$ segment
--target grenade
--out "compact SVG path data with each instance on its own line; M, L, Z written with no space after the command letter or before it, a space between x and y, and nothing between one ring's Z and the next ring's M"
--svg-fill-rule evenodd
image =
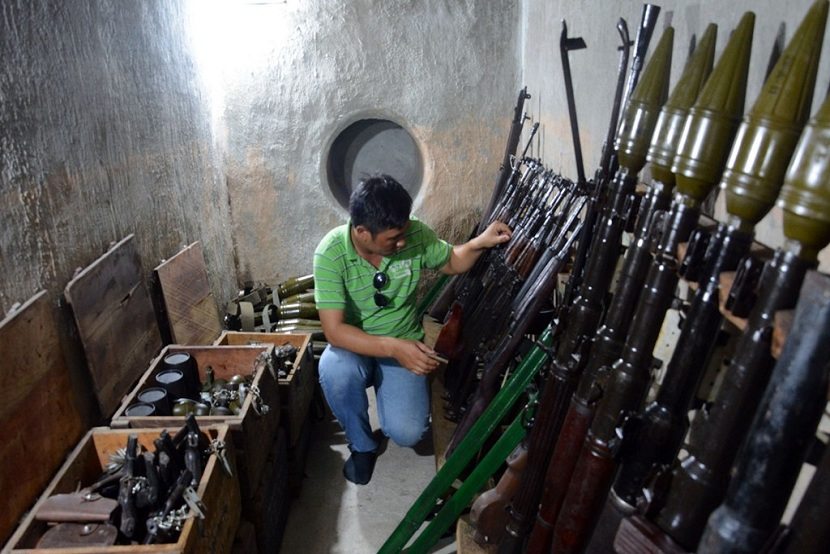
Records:
M671 169L672 163L688 113L711 71L713 65L717 32L717 25L709 24L687 65L664 105L657 120L646 157L651 166L651 173L656 180L670 187L675 185L675 176Z
M797 150L793 157L786 175L786 182L780 193L778 204L783 210L783 223L784 233L787 239L800 243L802 257L815 261L819 251L830 242L830 171L830 157L826 154L830 148L830 98L827 98L803 133Z
M278 298L283 299L298 294L307 290L314 286L314 279L312 274L291 278L279 284L277 288Z
M184 416L195 412L196 402L191 399L187 398L182 398L176 401L172 409L173 415L178 416Z
M741 125L727 163L720 186L725 190L727 212L746 229L751 230L764 216L774 204L784 180L785 172L802 130L809 117L815 85L827 8L824 2L815 4L794 34L765 83L755 103Z
M687 118L672 167L672 171L676 177L678 191L685 197L684 202L693 205L699 205L718 182L743 112L755 16L753 12L746 12L735 30Z
M637 173L645 166L647 150L663 104L668 96L674 28L667 27L646 66L625 110L617 135L615 145L618 151L619 163L633 173Z

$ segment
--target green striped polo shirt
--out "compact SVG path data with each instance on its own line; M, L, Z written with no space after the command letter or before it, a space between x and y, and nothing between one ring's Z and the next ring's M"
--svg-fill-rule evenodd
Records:
M437 269L446 264L450 257L452 248L450 244L438 238L434 231L416 218L411 217L411 223L405 235L405 248L389 257L384 257L377 269L357 253L350 238L350 224L345 224L330 231L321 241L315 251L313 269L315 284L315 299L318 310L343 309L344 321L361 329L368 334L420 340L424 337L423 329L416 308L416 291L422 268ZM389 303L380 309L374 302L373 276L379 271L385 272L389 279L381 293L389 299Z

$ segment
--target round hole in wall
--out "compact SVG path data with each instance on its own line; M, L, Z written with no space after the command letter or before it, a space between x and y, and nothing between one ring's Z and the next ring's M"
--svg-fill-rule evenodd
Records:
M389 174L401 183L413 198L417 195L423 176L423 167L421 154L417 144L409 132L397 123L384 119L367 118L359 120L351 124L338 135L333 142L327 158L327 176L330 189L340 205L347 209L351 192L361 179L373 174L382 173Z

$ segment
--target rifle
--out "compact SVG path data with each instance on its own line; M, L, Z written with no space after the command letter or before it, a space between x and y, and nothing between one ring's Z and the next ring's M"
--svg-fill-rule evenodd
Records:
M517 175L516 164L512 164L511 160L515 157L524 122L528 117L524 112L524 102L532 97L524 86L519 92L515 107L512 121L498 177L488 204L483 213L479 225L474 229L473 234L477 234L484 230L499 206ZM449 281L430 308L429 315L437 320L442 321L446 315L456 294L457 288L466 277L456 276ZM523 160L538 126L538 122L534 127L521 160Z
M818 57L816 34L809 32L796 37L780 60L739 130L722 180L727 196L728 220L719 225L704 257L701 281L692 302L656 400L645 409L614 485L615 494L624 504L635 505L646 482L662 469L671 465L688 429L687 412L703 370L709 359L722 321L718 300L720 273L735 268L739 259L748 252L754 226L771 208L783 181L788 162L793 152L801 130L808 116ZM768 138L764 161L754 153L759 135ZM779 109L783 101L800 96L785 110ZM609 544L608 537L594 537L598 545Z
M555 230L559 221L549 212L568 205L572 197L568 191L571 184L544 171L530 186L530 192L524 197L528 200L521 204L515 233L509 245L502 249L470 292L476 296L459 297L458 302L464 306L452 308L453 316L460 309L464 323L457 332L459 348L450 352L440 337L442 353L450 358L446 374L446 385L449 401L445 416L456 420L460 415L472 389L477 366L499 337L510 326L510 318L504 317L530 271L535 265L548 241L555 238ZM554 204L550 207L545 204L554 195ZM554 193L556 187L565 194Z
M587 349L601 319L605 294L608 290L618 257L628 209L632 200L639 170L645 165L648 143L661 107L667 96L673 37L673 29L669 27L664 33L626 110L618 137L621 166L609 188L609 200L604 209L593 240L579 297L569 310L569 322L557 346L550 373L545 384L539 406L539 416L530 432L528 448L528 467L524 473L522 483L511 508L506 537L500 548L500 552L519 552L534 520L540 499L542 480L547 468L553 445L559 433L566 410L580 373L587 361Z
M745 45L751 41L751 20L733 34L722 56L690 111L677 157L683 164L674 166L679 191L675 198L636 310L621 358L613 365L611 373L597 383L602 392L591 427L580 452L554 528L553 546L562 551L578 550L587 544L608 491L616 468L615 460L620 447L619 432L626 437L632 430L630 424L620 429L621 420L639 409L645 395L653 362L652 353L658 337L662 320L671 303L678 280L677 245L688 238L698 219L702 200L715 184L725 163L725 147L734 135L736 125L725 124L740 117L743 104L741 78L745 80L748 58L740 56ZM706 148L691 148L703 144ZM612 533L617 530L612 521Z
M563 318L581 284L584 268L596 223L601 192L616 172L617 160L614 144L618 125L630 49L630 44L627 25L624 19L620 19L617 26L621 38L620 57L614 98L611 115L605 141L603 145L600 162L593 179L592 189L589 193L590 199L588 203L584 220L584 230L574 257L571 273L564 292L561 306L561 310ZM574 121L576 116L575 108L571 116ZM635 78L640 78L638 73Z
M527 293L517 297L511 309L507 327L510 331L502 335L496 346L487 354L481 380L469 408L455 429L447 448L447 455L450 455L484 411L498 390L501 372L508 366L532 321L555 289L558 275L568 257L571 244L579 234L581 227L578 218L584 204L584 197L579 197L572 202L568 210L569 215L560 229L556 229L557 236L536 264L539 271L534 270L527 282L532 283Z
M528 546L530 551L549 551L552 532L580 450L592 421L595 408L602 392L596 380L622 355L624 344L652 259L652 244L663 222L662 215L670 203L675 176L670 169L674 154L676 137L685 122L685 118L712 66L717 26L710 25L702 38L700 47L689 61L672 93L661 111L646 159L652 163L653 180L640 207L634 241L626 253L619 282L603 326L594 342L586 368L572 399L546 473L543 498Z
M700 552L729 552L744 553L757 552L776 530L827 400L826 393L828 384L827 361L830 357L830 284L827 276L811 272L806 276L796 310L794 321L780 358L776 364L737 462L733 468L734 476L724 501L711 515L700 544Z
M486 226L484 223L492 213L507 184L513 170L511 160L515 156L523 128L524 121L529 118L524 111L524 105L526 100L532 97L527 91L527 87L523 87L519 92L515 107L507 142L504 153L497 182L490 200L482 216L482 221L479 225L477 232L480 233ZM527 149L526 146L522 159L526 155Z
M507 469L494 488L487 491L478 497L471 507L470 520L475 527L474 540L481 545L490 544L497 544L502 540L507 520L507 508L519 487L521 475L527 463L527 443L523 440L514 450L506 460Z

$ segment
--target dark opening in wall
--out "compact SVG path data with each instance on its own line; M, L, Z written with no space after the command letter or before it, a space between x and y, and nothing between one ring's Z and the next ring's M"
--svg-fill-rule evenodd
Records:
M423 176L423 165L420 151L416 143L407 130L392 121L381 119L362 119L350 125L337 136L332 145L327 158L327 176L330 189L341 206L347 209L350 193L360 180L366 176L377 173L386 173L398 180L407 190L413 198L417 195Z

